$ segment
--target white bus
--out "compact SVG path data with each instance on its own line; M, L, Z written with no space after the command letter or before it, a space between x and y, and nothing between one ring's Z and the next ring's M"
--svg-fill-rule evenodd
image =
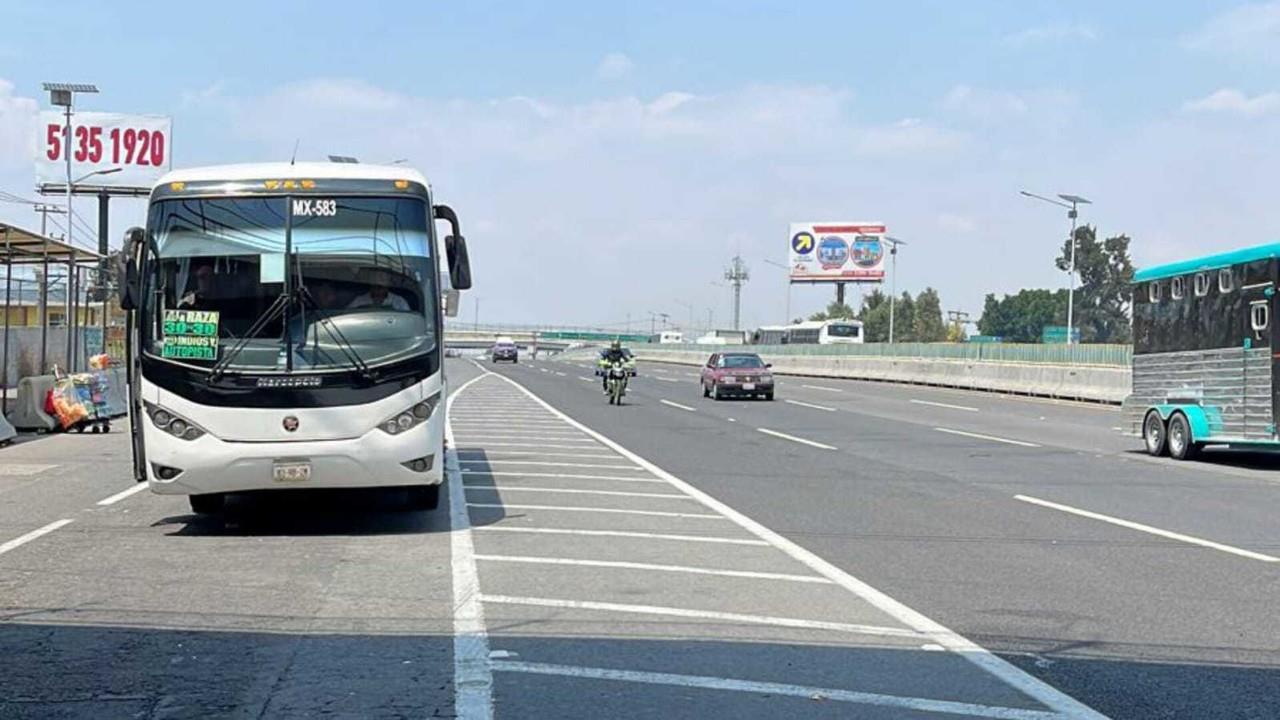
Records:
M128 312L127 356L134 477L156 493L188 495L195 513L218 512L228 492L292 488L398 487L405 490L412 508L434 508L443 478L444 381L442 300L471 287L468 256L455 213L445 205L433 205L430 186L422 175L408 168L329 163L281 163L213 167L168 173L152 188L146 226L126 233L121 304ZM441 295L436 220L450 224L444 244L451 289Z
M682 331L664 330L657 334L650 337L650 342L660 344L679 344L684 342Z
M787 331L786 342L790 344L847 344L864 342L863 323L857 320L829 320L825 321L809 321L790 326Z

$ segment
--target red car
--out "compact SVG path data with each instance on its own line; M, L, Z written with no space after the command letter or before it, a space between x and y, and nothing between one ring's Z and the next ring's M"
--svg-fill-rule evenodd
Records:
M704 397L712 397L718 400L730 395L760 397L766 400L774 400L774 379L770 369L771 365L764 362L757 354L742 352L721 352L712 354L701 371L701 381Z

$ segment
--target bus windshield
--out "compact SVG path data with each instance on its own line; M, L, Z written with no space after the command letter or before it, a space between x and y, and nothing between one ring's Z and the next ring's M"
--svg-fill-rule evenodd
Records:
M855 338L860 336L861 326L852 324L832 324L827 327L827 335L833 337L840 337Z
M140 316L143 348L152 356L207 369L221 362L224 369L261 371L350 369L354 365L374 366L433 351L438 340L434 265L426 202L419 198L357 197L220 197L165 200L152 205L148 226L157 254L151 265Z

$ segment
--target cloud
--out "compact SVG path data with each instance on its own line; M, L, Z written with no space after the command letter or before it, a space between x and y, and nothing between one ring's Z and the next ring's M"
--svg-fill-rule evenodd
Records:
M946 233L962 235L972 233L977 227L977 223L971 218L957 214L943 212L937 218L936 223L938 228Z
M1086 24L1072 23L1058 23L1048 25L1029 28L1004 36L1003 43L1010 47L1022 49L1031 46L1077 41L1091 42L1097 39L1099 33L1091 26Z
M1223 88L1202 98L1184 103L1183 110L1191 112L1232 114L1251 118L1271 114L1280 111L1280 92L1267 92L1250 97L1237 89Z
M1183 44L1188 48L1242 59L1259 60L1271 63L1280 63L1280 0L1241 5L1214 16L1195 32L1183 38Z
M603 80L616 80L628 75L635 67L634 62L625 54L618 52L613 52L604 56L596 68L596 77Z
M19 168L30 171L34 158L35 129L37 124L38 104L35 99L16 95L14 84L0 77L0 172L12 171Z
M942 108L951 114L987 124L1010 122L1024 123L1029 118L1038 118L1057 122L1079 105L1079 98L1075 93L1050 89L1019 93L975 87L963 83L953 87L942 99Z

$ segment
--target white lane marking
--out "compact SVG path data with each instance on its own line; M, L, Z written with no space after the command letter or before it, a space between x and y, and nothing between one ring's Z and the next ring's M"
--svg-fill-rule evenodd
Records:
M536 505L526 504L496 503L479 503L467 502L468 507L508 509L524 509L575 512L591 512L609 514L623 514L644 516L667 517L690 519L724 520L722 516L711 514L666 512L575 506Z
M916 399L909 399L910 403L944 408L972 412L980 412L979 408L932 401Z
M844 391L841 389L824 386L810 385L806 384L802 384L801 387L812 389L825 391L838 393L842 393Z
M660 403L664 404L668 406L683 410L690 412L696 412L696 409L692 407L678 403L664 399L660 399Z
M757 579L765 579L818 584L832 584L829 579L815 575L798 575L794 574L731 570L675 565L621 561L576 559L569 558L500 555L477 554L475 559L496 562L577 566L640 570Z
M565 453L519 450L479 450L460 450L458 454L465 462L467 458L462 456L477 456L482 459L489 456L519 456L542 457L578 458L591 459L617 459L617 455L601 453Z
M484 448L499 447L526 447L552 449L571 449L575 450L584 449L593 449L585 445L566 445L539 443L509 442L503 442L484 442ZM471 449L472 453L478 451L483 452L485 449Z
M1280 558L1184 534L1166 530L1143 524L1050 501L1020 494L1014 496L1017 500L1108 523L1122 527L1212 549L1263 562L1280 562Z
M617 469L628 470L640 470L642 469L631 465L562 462L495 459L491 460L471 460L463 462L482 462L488 465L522 465L556 467L587 468Z
M890 637L922 638L921 634L911 630L881 626L820 621L792 618L689 609L672 607L526 597L519 597L484 594L482 600L488 603L585 610L592 610L722 621L734 623L754 624L804 629L812 629Z
M12 540L6 542L0 545L0 554L6 553L23 545L69 524L73 522L73 519L61 519L48 524Z
M469 443L482 443L489 440L547 440L553 442L573 442L595 444L594 441L576 434L562 434L552 435L532 433L522 433L484 434L476 433L462 433L462 441Z
M1061 714L1061 720L1108 720L1105 716L1077 700L1029 674L964 637L853 576L817 555L668 472L597 431L586 426L556 408L531 391L511 379L499 376L501 380L520 390L546 409L618 453L672 485L799 562L828 578L852 594L915 630L927 635L938 645L956 654L1017 690Z
M661 377L655 377L654 379L665 382L673 383L677 383L681 382L680 380L671 378Z
M555 373L557 376L564 377L568 375L565 372L557 371Z
M912 710L1008 720L1062 720L1058 713L924 698L892 695L780 683L705 676L563 665L502 660L492 662L494 671L591 679L679 687L742 692L770 696L783 696Z
M618 537L669 540L673 541L756 546L768 547L768 543L760 540L727 538L721 537L627 531L571 529L563 528L531 528L489 525L475 529L487 532L511 532L578 535L604 537Z
M727 421L730 422L737 422L735 418L727 418Z
M765 428L756 428L759 432L776 437L818 448L829 450L837 450L836 447L810 440L775 431Z
M0 465L0 476L29 476L41 473L58 467L54 464L9 463L4 465Z
M462 481L458 468L448 411L460 393L472 384L492 374L487 372L471 379L449 395L446 404L445 436L449 449L445 456L446 486L449 506L454 612L453 622L455 713L459 720L491 720L493 716L492 686L493 681L487 632L485 625L473 541Z
M513 485L498 485L464 484L464 489L468 491L484 491L496 493L519 492L529 492L590 495L685 500L691 500L687 496L671 493L651 493L567 488L532 487Z
M144 490L148 487L147 483L137 483L135 486L128 489L112 495L95 503L99 506L108 506L113 504Z
M464 476L481 476L527 478L547 478L618 481L626 482L654 483L663 481L647 476L621 476L586 474L574 474L504 471L465 470L460 473Z
M988 435L958 430L939 427L934 427L936 431L955 435L1025 447L1037 448L1042 446L1037 444L1028 442Z
M836 408L809 403L791 399L787 399L783 402L794 405L830 412L836 412Z
M585 376L578 376L578 379L588 382L593 382L596 381L592 378Z

